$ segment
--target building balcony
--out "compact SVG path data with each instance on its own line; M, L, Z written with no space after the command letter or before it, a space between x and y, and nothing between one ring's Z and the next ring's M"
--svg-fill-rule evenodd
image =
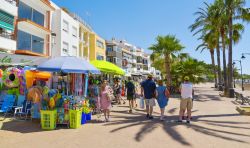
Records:
M17 13L18 9L16 5L16 0L0 0L0 10L2 10L6 12L11 15L16 16L17 16Z
M1 42L0 46L0 50L1 49L12 51L15 51L16 49L16 42L13 38L13 35L11 34L5 33L7 32L4 32L0 33L0 44Z
M18 19L18 29L21 30L22 30L31 34L40 34L44 36L49 35L51 34L51 30L32 21L27 19Z

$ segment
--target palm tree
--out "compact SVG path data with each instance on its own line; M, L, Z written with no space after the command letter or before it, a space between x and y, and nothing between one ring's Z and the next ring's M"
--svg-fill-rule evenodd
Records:
M171 57L175 55L173 54L180 51L184 48L180 43L180 42L175 36L171 35L166 35L168 36L159 36L156 38L156 42L158 43L152 45L152 46L148 48L151 50L153 50L154 53L157 53L164 56L165 67L166 73L166 77L168 81L167 80L168 85L170 85L172 80L170 70L171 72Z
M192 32L196 31L193 35L201 34L201 37L198 39L202 39L204 43L200 45L206 45L210 51L211 57L213 63L214 59L213 57L214 53L214 49L216 48L217 58L217 63L218 67L217 68L218 78L218 83L221 84L222 82L221 67L220 58L220 54L219 35L219 30L216 22L214 16L215 18L215 14L212 8L212 5L210 5L204 2L205 6L205 10L204 8L199 8L199 11L198 11L194 14L198 16L197 17L194 24L193 24L189 27L191 31ZM217 82L217 81L215 81L215 87ZM205 38L206 41L204 41ZM200 48L199 45L198 48Z
M216 68L214 55L215 51L214 51L216 43L217 42L213 36L214 35L209 33L205 35L200 38L200 40L204 41L202 42L203 43L199 45L196 49L196 51L201 50L202 53L205 49L208 49L210 53L211 59L213 70L214 76L215 88L217 88L218 84L217 77Z
M226 11L226 12L228 19L228 25L229 43L228 61L228 84L229 88L233 88L233 69L232 64L233 58L232 60L233 50L233 46L232 48L233 42L233 20L239 20L250 21L250 17L249 8L248 9L244 8L246 1L244 0L224 0L224 4Z

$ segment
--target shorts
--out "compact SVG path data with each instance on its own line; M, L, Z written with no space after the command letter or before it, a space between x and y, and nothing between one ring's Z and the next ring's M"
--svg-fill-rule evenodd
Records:
M185 109L190 110L191 110L193 106L193 102L191 98L186 98L188 99L181 99L180 105L180 109L183 110L187 110Z
M145 99L145 102L146 106L151 106L151 107L155 106L155 99L153 98L151 99Z
M128 94L127 96L127 100L134 100L135 98L134 94Z

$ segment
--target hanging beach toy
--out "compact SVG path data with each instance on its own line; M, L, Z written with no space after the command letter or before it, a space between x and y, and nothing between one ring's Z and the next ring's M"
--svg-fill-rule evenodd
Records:
M21 71L17 68L13 67L9 67L11 68L8 68L4 71L3 76L3 81L4 85L8 87L9 88L14 88L19 86L20 84L19 78L20 74Z

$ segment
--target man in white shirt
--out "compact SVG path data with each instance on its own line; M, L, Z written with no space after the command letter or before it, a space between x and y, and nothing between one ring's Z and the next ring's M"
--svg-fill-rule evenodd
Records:
M187 121L188 125L190 123L191 115L191 111L193 104L192 100L193 98L193 85L190 81L189 83L189 78L190 77L186 76L184 78L184 83L182 83L180 88L181 94L180 108L179 117L179 121L177 122L182 122L182 118L184 115L186 109L187 111Z

